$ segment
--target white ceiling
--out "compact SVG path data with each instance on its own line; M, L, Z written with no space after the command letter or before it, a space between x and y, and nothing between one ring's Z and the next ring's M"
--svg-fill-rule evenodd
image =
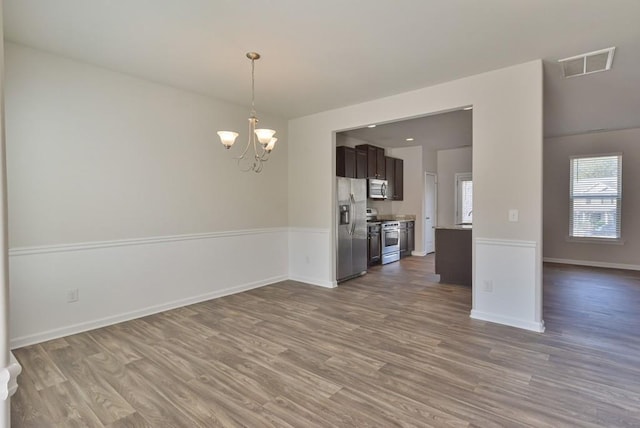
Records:
M4 31L7 40L244 105L249 103L250 64L243 54L254 49L264 56L256 65L257 108L288 119L390 95L539 58L545 59L545 135L569 134L603 128L610 129L640 126L640 0L348 0L280 0L276 1L254 0L4 0ZM612 71L566 80L561 78L557 59L611 46L617 46Z
M472 111L459 110L450 112L379 125L374 128L367 127L343 132L343 135L365 141L380 147L394 147L421 146L429 150L444 150L472 145ZM407 138L413 138L413 141L406 141Z

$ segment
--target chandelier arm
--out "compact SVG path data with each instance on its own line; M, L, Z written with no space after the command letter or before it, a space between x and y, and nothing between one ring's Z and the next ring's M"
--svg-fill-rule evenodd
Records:
M248 151L248 150L250 146L251 141L248 141L248 142L245 147L245 148L240 156L235 157L235 159L242 160L240 159L245 159L246 156L245 156Z
M251 139L253 144L254 154L255 163L254 164L254 170L255 172L259 172L262 168L262 162L263 162L261 158L258 154L258 145L256 142L255 125L257 121L257 119L256 118L253 122L253 131L251 134Z
M271 152L269 152L263 148L262 151L263 152L259 155L261 162L265 162L268 160L270 153Z
M254 157L258 162L260 159L261 158L257 155L258 151L257 145L256 143L256 139L255 134L252 139L253 143L254 151Z
M242 172L247 172L253 169L254 169L255 166L251 164L244 158L238 158L237 161L238 167L241 171ZM246 165L246 166L243 165L247 164Z
M249 120L249 137L246 145L243 151L240 156L236 157L236 159L244 159L247 153L252 141L252 135L254 134L255 124L255 117L250 117Z

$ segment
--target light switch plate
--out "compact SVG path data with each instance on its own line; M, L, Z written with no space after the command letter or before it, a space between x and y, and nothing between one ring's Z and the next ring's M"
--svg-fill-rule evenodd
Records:
M519 211L516 209L509 209L508 216L509 221L512 222L518 222L519 216Z

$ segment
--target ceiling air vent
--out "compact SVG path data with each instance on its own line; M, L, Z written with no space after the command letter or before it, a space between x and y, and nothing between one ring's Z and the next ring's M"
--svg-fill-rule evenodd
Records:
M612 64L615 47L604 49L571 57L558 60L563 69L563 73L566 78L584 75L609 70Z

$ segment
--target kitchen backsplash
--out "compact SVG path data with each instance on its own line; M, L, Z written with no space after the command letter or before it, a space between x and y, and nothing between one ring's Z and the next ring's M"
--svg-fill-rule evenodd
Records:
M378 200L368 199L367 202L367 208L373 208L377 209L379 215L389 215L393 214L391 201Z

